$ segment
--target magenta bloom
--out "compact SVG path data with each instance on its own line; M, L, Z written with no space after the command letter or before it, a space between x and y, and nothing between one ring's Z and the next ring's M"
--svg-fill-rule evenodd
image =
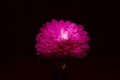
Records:
M37 42L35 46L37 50L37 52L38 52L44 56L49 57L56 57L67 56L67 55L75 57L79 57L81 58L85 56L86 55L86 51L90 50L89 49L88 41L90 40L90 39L87 32L83 30L83 26L82 25L78 25L69 21L65 21L63 20L57 21L54 19L50 22L46 22L48 23L44 24L42 28L40 28L40 33L37 34L36 40Z

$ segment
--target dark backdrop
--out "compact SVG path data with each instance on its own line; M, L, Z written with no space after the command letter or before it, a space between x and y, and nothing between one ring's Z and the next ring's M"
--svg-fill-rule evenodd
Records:
M72 62L67 63L71 66L67 66L66 72L69 78L69 80L89 80L87 79L96 80L116 80L117 76L120 74L119 71L119 66L116 49L116 44L115 46L116 40L116 36L112 33L116 33L115 28L114 30L112 15L113 9L112 5L107 2L93 1L70 1L52 1L54 2L43 0L44 1L38 0L39 1L33 0L20 0L12 1L11 0L6 2L7 4L6 14L5 19L7 25L4 29L3 34L3 40L1 44L2 46L0 49L2 51L0 54L0 67L1 67L0 71L1 75L0 75L2 79L9 80L7 79L16 80L50 80L51 76L51 67L49 66L52 62L51 63L49 59L42 58L41 60L38 60L36 54L35 56L36 51L34 47L36 34L39 32L39 28L47 21L51 21L53 18L58 20L62 19L71 21L79 24L83 24L85 26L85 30L88 31L91 38L91 41L89 42L91 50L85 58L81 60L77 60Z

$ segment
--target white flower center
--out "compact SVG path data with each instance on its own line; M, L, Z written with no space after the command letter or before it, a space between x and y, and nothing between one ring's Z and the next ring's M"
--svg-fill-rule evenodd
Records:
M69 39L68 38L68 32L63 29L61 29L61 38L65 40Z

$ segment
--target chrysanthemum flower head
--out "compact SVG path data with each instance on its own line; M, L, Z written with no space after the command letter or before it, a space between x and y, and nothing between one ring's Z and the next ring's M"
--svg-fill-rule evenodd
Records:
M72 22L68 21L66 21L62 20L58 21L54 19L50 22L46 22L48 23L44 24L42 28L40 28L40 32L37 35L36 40L37 42L35 46L37 50L37 52L38 52L44 56L49 57L56 57L67 56L67 55L75 57L79 57L81 58L85 56L86 55L86 51L90 50L89 49L88 41L90 40L90 37L89 37L87 32L84 30L82 25L78 25Z

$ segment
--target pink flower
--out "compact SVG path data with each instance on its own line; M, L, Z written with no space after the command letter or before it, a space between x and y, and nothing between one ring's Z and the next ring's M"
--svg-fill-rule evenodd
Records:
M46 22L48 23L44 24L42 28L40 28L40 33L37 34L36 40L37 42L35 46L37 50L37 52L38 52L44 56L49 57L56 57L67 56L67 55L75 57L79 57L81 58L85 56L86 55L86 51L90 50L89 49L88 41L90 40L90 39L87 32L83 30L83 26L82 25L78 25L69 21L65 21L63 20L57 21L54 19L50 22Z

